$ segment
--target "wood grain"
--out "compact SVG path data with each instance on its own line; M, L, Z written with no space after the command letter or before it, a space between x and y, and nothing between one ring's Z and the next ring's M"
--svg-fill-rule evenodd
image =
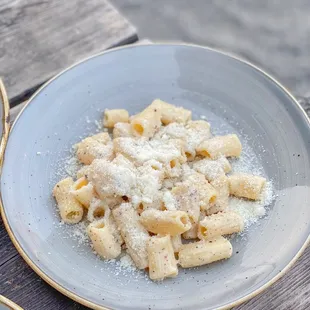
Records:
M37 310L65 310L69 309L86 310L87 308L72 301L58 292L47 284L37 276L18 254L10 240L3 226L1 218L0 220L0 293L26 309ZM261 294L247 302L233 309L238 310L303 310L310 309L310 248L309 246L290 271L278 281ZM310 98L305 98L299 97L299 101L310 117ZM11 119L13 120L21 109L21 105L11 109Z
M82 59L105 49L124 44L137 41L136 29L111 5L105 0L73 0L69 1L57 0L1 0L0 5L0 75L4 80L12 106L26 99L44 82L68 66Z

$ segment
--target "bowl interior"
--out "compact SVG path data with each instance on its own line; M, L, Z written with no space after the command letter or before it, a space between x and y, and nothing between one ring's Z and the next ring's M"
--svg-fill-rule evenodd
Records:
M85 300L101 306L120 309L212 309L230 304L260 288L282 271L294 257L309 236L310 202L310 160L309 156L310 138L309 123L305 115L286 92L268 77L256 69L235 59L212 50L193 46L171 45L149 45L115 50L96 56L69 69L54 79L33 98L14 125L7 145L1 182L1 190L5 216L14 235L24 252L38 268L61 287ZM221 134L234 132L240 135L242 142L258 156L252 158L272 182L277 196L270 207L266 217L250 227L246 235L233 239L234 255L229 260L190 270L181 270L178 278L167 280L162 283L153 283L142 273L128 271L98 259L81 239L80 233L59 224L59 219L51 192L54 185L66 172L62 168L71 156L71 146L82 138L98 130L95 120L100 121L105 108L127 108L132 115L144 108L156 98L193 110L194 119L204 115L216 133Z

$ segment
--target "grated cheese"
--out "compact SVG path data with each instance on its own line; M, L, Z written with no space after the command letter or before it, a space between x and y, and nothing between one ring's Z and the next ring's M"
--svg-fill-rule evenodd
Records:
M131 137L127 122L123 129L120 122L117 126L125 132L120 134L120 137L109 143L107 149L103 150L100 144L94 152L105 158L106 153L112 154L116 150L116 158L95 159L87 169L87 177L94 186L101 199L107 202L110 198L114 201L119 197L118 204L122 200L121 196L126 196L129 200L131 206L136 207L141 203L145 206L160 209L163 203L167 210L178 210L184 203L188 203L182 195L174 195L170 192L175 187L186 184L191 187L191 183L199 182L198 174L202 174L210 182L227 173L231 170L230 164L224 156L215 160L195 158L187 163L183 151L196 155L195 150L203 141L211 138L210 125L205 121L206 117L201 115L201 121L189 121L186 125L179 123L172 123L166 126L162 126L151 140L143 138ZM266 214L266 209L274 199L274 192L272 182L268 180L259 201L251 201L230 196L228 209L236 212L243 218L245 227L248 228ZM259 163L256 155L246 142L243 147L242 156L237 160L230 160L233 173L248 173L263 176L264 172ZM121 274L126 275L140 274L129 254L125 252L118 261L114 259L104 262L113 266L115 275ZM77 248L90 243L86 230L88 222L84 221L66 228L67 237L75 241ZM148 233L142 233L137 228L130 225L131 218L128 218L126 228L132 239L138 252L144 251L146 242L148 238ZM75 177L78 170L82 167L75 155L70 155L66 160L65 169L57 169L56 173L57 177L67 175ZM107 132L102 126L101 122L95 121L96 131ZM194 195L191 195L194 202L200 198L193 183ZM170 165L172 160L176 160L173 167ZM63 168L63 161L57 165ZM86 116L86 124L91 122ZM76 152L76 147L71 150ZM41 156L41 151L36 153ZM63 222L59 226L64 227Z
M245 228L249 227L253 224L257 222L259 218L263 217L266 213L266 206L270 205L275 198L273 188L272 182L268 181L266 184L261 196L261 199L257 201L252 201L239 198L235 197L230 197L229 204L229 209L236 212L241 216L244 221Z

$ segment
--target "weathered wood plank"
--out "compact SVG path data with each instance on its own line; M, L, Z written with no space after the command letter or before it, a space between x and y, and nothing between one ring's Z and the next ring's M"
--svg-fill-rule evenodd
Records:
M19 255L18 255L13 258L1 266L0 271L0 293L25 309L39 310L44 309L48 310L61 309L88 309L76 303L75 303L68 298L61 294L46 283L39 277L32 270L23 260Z
M3 223L1 217L0 218L0 272L2 268L1 266L18 254L17 250L14 248L6 231ZM1 287L1 277L0 279L0 289ZM1 293L1 288L0 290L0 295Z
M136 29L111 5L105 0L77 0L69 1L55 0L51 1L35 0L2 0L0 4L0 75L4 80L12 106L24 100L37 88L44 82L54 75L75 62L102 50L112 47L137 41Z

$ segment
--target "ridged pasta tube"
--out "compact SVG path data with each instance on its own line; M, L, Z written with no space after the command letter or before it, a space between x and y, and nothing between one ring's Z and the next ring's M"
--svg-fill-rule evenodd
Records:
M103 123L104 127L109 128L113 128L115 124L120 122L124 123L128 123L129 121L129 114L127 110L123 109L111 109L113 110L106 109L104 113Z
M183 211L162 211L154 209L149 209L141 213L140 221L145 228L152 233L165 235L166 234L173 236L183 233L191 228L191 225L189 217L187 213Z
M77 223L82 220L83 214L83 208L79 201L76 200L71 191L74 183L72 178L69 177L62 180L56 184L53 190L53 194L57 202L58 208L60 212L60 216L65 223L73 224Z
M74 196L84 207L88 208L92 199L93 199L95 195L95 191L93 185L89 183L86 177L81 177L73 184L71 192Z
M91 137L87 137L77 144L77 157L83 164L87 165L91 164L94 159L103 159L110 160L114 157L113 147L113 143L112 143L108 133L101 133Z
M165 125L175 122L180 123L184 123L188 122L191 118L193 113L189 110L185 109L182 107L177 107L173 105L163 101L159 99L157 99L152 102L151 106L157 109L160 113L161 118L161 122Z
M188 268L193 267L200 266L224 259L230 258L232 254L232 246L230 242L226 239L222 237L216 237L218 238L207 240L202 240L198 242L187 244L183 244L179 252L179 264L184 268Z
M131 126L133 134L136 136L142 137L141 136L149 138L155 136L153 135L157 132L161 125L161 115L159 110L155 107L151 105L144 110L140 113L132 117L131 122Z
M174 252L170 237L169 235L163 237L155 236L151 237L148 242L148 246L147 248L148 252L149 264L149 275L152 280L163 280L164 278L177 276L178 272L177 263L174 254Z
M148 263L147 244L149 238L149 234L140 222L139 217L136 211L134 210L132 205L128 203L123 203L112 211L115 221L127 246L127 250L129 254L139 269L143 269L148 267Z
M119 256L121 252L121 242L116 237L113 230L114 229L109 223L107 217L103 217L105 218L95 221L88 225L87 230L88 235L90 238L93 245L94 249L97 253L99 255L105 259L113 259Z
M231 134L224 136L217 136L213 138L204 141L200 144L196 150L198 154L212 159L216 159L222 155L226 157L239 157L242 150L242 146L240 141L236 134Z
M199 239L206 239L213 238L219 236L224 235L241 232L244 228L244 223L242 218L236 213L232 211L228 211L226 212L221 212L208 216L206 216L203 220L199 222L198 231L198 235Z
M228 181L229 179L229 184L230 194L235 196L240 197L246 198L254 200L258 200L261 198L261 194L266 183L266 179L262 177L247 174L243 174L239 173L241 174L236 174L229 176Z

